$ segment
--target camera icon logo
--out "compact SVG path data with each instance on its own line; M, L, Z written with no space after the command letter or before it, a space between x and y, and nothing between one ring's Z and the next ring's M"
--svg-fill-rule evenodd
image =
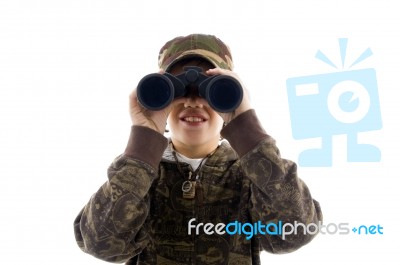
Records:
M375 69L370 68L358 70L349 70L332 73L290 78L286 81L293 139L300 139L321 138L321 147L317 149L311 149L305 150L299 154L299 166L322 167L332 166L332 136L343 134L347 135L347 162L379 162L381 158L380 149L373 145L358 143L358 133L382 129L382 125L377 82ZM343 67L346 56L347 39L339 39ZM373 54L368 47L349 68L362 61ZM337 68L322 52L318 51L315 57L326 63Z

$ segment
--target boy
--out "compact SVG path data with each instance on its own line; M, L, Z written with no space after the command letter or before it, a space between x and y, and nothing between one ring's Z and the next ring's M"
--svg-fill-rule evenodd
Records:
M124 153L115 159L108 171L108 180L92 197L79 214L74 223L76 240L82 250L103 260L131 264L260 264L259 254L262 249L272 253L285 253L293 251L310 242L316 233L309 233L300 227L296 233L283 236L277 224L316 224L323 219L318 202L313 200L307 186L297 177L296 166L293 162L281 158L274 141L264 130L258 120L255 112L251 107L246 90L242 84L244 95L240 106L232 113L219 113L212 109L204 98L199 97L196 88L191 88L186 96L175 100L167 107L158 111L145 110L138 102L135 90L130 97L131 135ZM167 72L176 75L182 73L185 66L200 66L205 75L229 75L240 81L234 71L230 50L223 42L214 36L199 34L193 34L188 36L175 38L164 45L159 54L160 73ZM170 140L163 136L168 121L171 134Z

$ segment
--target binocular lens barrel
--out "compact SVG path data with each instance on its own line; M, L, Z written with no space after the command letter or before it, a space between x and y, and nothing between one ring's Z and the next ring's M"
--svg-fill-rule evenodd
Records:
M205 97L211 107L215 110L219 112L231 112L235 110L240 104L242 100L243 94L242 88L240 84L234 79L230 77L221 75L216 77L209 83L206 89L206 93Z
M173 101L174 97L174 87L171 81L166 77L160 74L151 74L146 76L139 82L137 90L137 96L139 101L146 109L153 110L161 110L167 106Z

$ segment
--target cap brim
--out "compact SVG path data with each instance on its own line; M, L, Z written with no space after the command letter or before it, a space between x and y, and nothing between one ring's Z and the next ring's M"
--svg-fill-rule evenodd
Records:
M183 55L181 55L176 58L166 67L165 71L169 71L171 68L173 66L180 61L185 59L194 58L199 58L203 59L213 65L213 66L218 68L219 66L212 60L211 60L207 57L203 55L198 53L193 52L191 53L186 53Z

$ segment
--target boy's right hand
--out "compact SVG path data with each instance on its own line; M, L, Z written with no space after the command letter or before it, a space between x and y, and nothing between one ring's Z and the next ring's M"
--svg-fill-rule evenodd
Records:
M170 110L167 109L171 108L168 106L164 109L157 111L152 111L147 109L140 105L137 98L137 93L136 89L129 95L129 111L132 123L132 125L142 126L150 128L162 134L164 134L166 124L168 116Z

